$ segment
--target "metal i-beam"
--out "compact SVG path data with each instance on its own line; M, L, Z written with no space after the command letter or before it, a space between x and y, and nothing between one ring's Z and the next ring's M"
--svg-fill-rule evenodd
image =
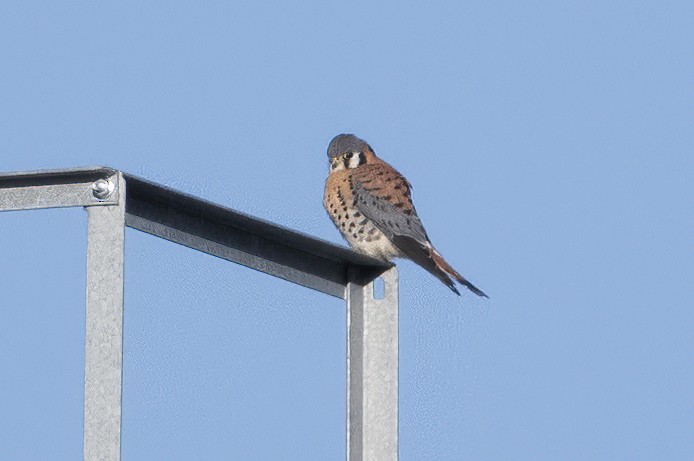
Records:
M344 299L349 267L358 265L367 276L376 277L390 266L379 261L296 231L291 230L246 214L161 186L131 175L125 175L128 187L126 224L130 227L269 274Z

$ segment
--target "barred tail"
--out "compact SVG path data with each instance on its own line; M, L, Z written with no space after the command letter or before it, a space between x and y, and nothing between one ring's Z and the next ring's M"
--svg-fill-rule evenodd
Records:
M404 256L410 259L435 276L459 296L460 294L455 284L454 280L463 285L475 294L479 296L489 298L486 294L472 284L451 267L433 247L429 242L423 243L410 237L399 235L393 236L393 243L403 252Z
M466 287L475 294L482 297L489 298L485 293L470 282L461 275L447 263L439 253L431 246L430 251L431 257L438 270L454 278L457 282ZM452 290L459 294L456 289Z

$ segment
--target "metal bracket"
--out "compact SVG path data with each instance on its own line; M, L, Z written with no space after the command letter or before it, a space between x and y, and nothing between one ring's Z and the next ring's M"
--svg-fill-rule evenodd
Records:
M115 205L119 203L118 182L118 171L109 168L99 167L33 172L7 173L0 174L0 211L9 211L80 206L87 207L92 206ZM97 181L101 184L111 184L106 186L110 193L98 193L95 189Z

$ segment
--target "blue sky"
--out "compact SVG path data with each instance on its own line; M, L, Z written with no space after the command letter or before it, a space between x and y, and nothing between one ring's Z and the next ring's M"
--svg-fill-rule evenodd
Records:
M413 182L415 203L431 238L448 260L492 298L486 302L468 294L459 299L426 272L407 262L401 263L400 451L402 460L690 459L694 450L694 312L692 308L694 159L694 5L690 2L316 2L4 2L0 6L0 170L8 171L105 164L338 243L341 239L321 207L327 144L335 134L353 131ZM345 311L340 301L131 230L127 234L123 460L184 459L340 459L344 457ZM0 368L0 453L9 459L78 459L81 455L86 213L75 209L0 214Z

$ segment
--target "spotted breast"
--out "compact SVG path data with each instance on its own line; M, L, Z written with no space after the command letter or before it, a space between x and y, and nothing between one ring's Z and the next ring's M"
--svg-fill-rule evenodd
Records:
M387 261L400 256L400 252L376 225L359 211L355 195L355 189L356 185L353 176L353 170L343 170L331 173L327 180L324 195L324 206L335 225L347 241L355 250L373 257ZM365 164L357 169L363 174L369 169Z

